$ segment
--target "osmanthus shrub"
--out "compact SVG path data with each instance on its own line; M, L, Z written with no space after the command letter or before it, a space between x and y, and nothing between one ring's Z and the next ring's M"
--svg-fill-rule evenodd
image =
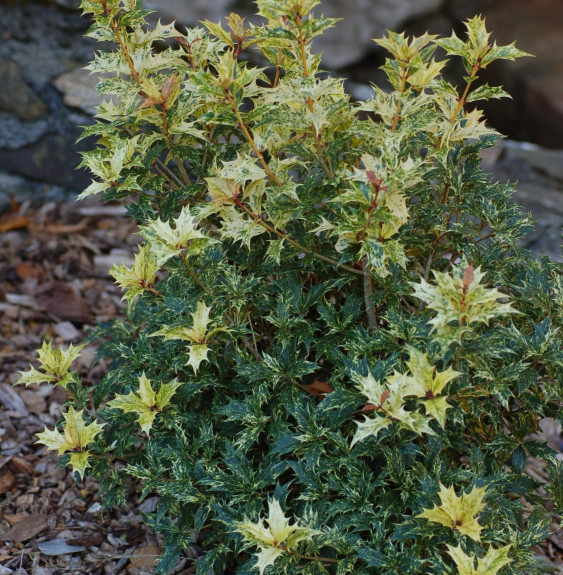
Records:
M69 391L59 428L38 434L39 442L58 452L81 478L86 471L101 481L106 506L123 503L131 479L139 485L143 496L160 496L158 508L144 518L164 539L158 573L167 573L196 537L204 552L196 562L198 574L408 574L511 575L536 572L532 548L545 539L563 507L563 470L552 448L534 438L543 417L561 418L563 391L563 276L561 267L545 258L536 259L517 244L532 224L511 200L512 185L492 180L481 168L479 153L501 137L487 126L475 102L506 96L502 89L477 83L479 71L496 60L524 56L516 47L493 44L480 16L466 22L466 37L406 36L390 32L377 42L391 54L383 67L388 79L367 101L351 102L340 80L320 71L320 55L311 52L311 40L336 21L311 14L319 0L257 0L261 24L250 24L233 13L223 25L209 22L183 32L171 24L146 25L147 12L137 0L84 0L81 8L95 20L87 34L105 43L89 67L101 76L99 91L108 97L84 135L98 137L98 145L82 157L95 178L82 197L100 193L105 200L122 200L139 223L142 240L131 267L117 265L110 271L127 299L127 318L98 326L94 336L110 367L99 386L83 382L70 367L81 347L58 350L45 342L39 353L39 368L23 373L19 383L53 382ZM454 86L441 75L450 57L461 58L466 71L462 86ZM551 482L540 485L524 471L527 455L544 461Z

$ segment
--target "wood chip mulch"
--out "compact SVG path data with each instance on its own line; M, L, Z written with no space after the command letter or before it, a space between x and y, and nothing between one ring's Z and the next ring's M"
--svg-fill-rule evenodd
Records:
M113 263L130 265L140 239L135 233L135 223L125 216L123 207L88 201L37 206L13 204L11 211L0 216L0 575L59 575L64 573L96 575L147 575L153 572L161 540L143 524L141 513L154 511L159 499L153 496L141 502L132 490L127 507L102 513L98 485L91 478L76 482L69 470L58 467L55 456L36 441L35 435L46 426L53 428L60 415L61 406L65 399L64 391L49 385L22 387L12 385L37 357L35 351L46 337L61 346L83 342L87 328L125 313L125 302L121 301L121 292L107 272ZM559 529L537 552L545 566L545 573L563 574L563 537ZM92 367L94 347L86 347L76 364L79 372L91 381L99 381L106 369L102 362ZM194 559L202 552L196 543L184 552L174 574L185 575L195 572ZM561 450L560 427L554 422L546 422L544 437ZM544 482L546 475L540 462L530 460L526 470L537 480Z

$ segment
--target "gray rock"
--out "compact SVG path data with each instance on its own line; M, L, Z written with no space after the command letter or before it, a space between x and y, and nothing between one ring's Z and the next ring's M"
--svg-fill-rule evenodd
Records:
M37 95L25 81L22 77L19 67L15 62L7 59L0 59L0 110L13 114L21 120L28 121L36 120L44 115L47 111L46 107Z
M527 0L473 0L466 2L459 0L450 0L450 9L460 18L474 16L476 8L486 16L487 28L492 31L492 39L501 44L508 44L515 41L518 48L532 54L535 58L523 58L513 62L504 61L496 63L486 70L485 80L494 85L502 85L512 95L513 100L490 101L485 108L488 116L499 130L518 140L533 141L547 147L563 148L563 76L560 72L563 68L563 44L561 40L561 24L563 20L563 2L550 0L531 2Z
M407 19L413 19L437 10L441 7L443 0L380 0L376 2L372 0L329 0L324 2L316 9L316 13L329 17L342 18L338 24L321 36L315 39L316 50L323 52L323 66L331 68L340 68L358 61L373 45L373 38L381 37L387 29L397 30Z
M151 9L156 10L163 19L172 20L187 24L195 24L201 20L207 19L213 21L217 21L223 16L229 13L229 7L233 4L232 0L191 0L188 2L185 0L146 0L145 7Z
M525 213L530 213L536 221L534 229L522 242L524 246L539 254L547 254L553 261L563 261L562 241L561 234L563 223L563 169L560 162L557 167L550 162L563 159L563 151L548 150L525 142L505 141L496 145L500 149L489 166L495 179L502 181L511 181L517 183L514 198L523 208Z
M76 141L82 130L76 128L60 132L47 134L37 141L25 147L15 150L3 150L0 154L0 170L6 170L28 178L77 190L83 190L90 182L90 176L84 171L75 171L80 161L78 151L93 147L93 142L82 141L76 146Z
M66 105L74 108L78 108L88 114L93 115L96 113L96 106L102 103L103 99L102 95L96 90L98 79L97 75L91 75L88 70L81 68L76 68L68 72L59 76L53 81L53 85L63 94L63 100Z
M64 57L62 51L55 46L47 46L40 44L31 43L20 45L13 55L12 59L17 62L28 83L38 90L43 89L45 85L49 84L53 78L67 71L77 64L70 58Z
M49 127L49 123L46 118L33 122L25 122L17 118L6 113L0 113L0 155L4 153L2 150L15 150L23 147L36 141L44 135Z
M68 10L75 10L79 8L82 1L78 0L51 0L54 4Z
M59 186L35 182L31 181L20 176L2 171L0 171L0 213L10 209L12 196L18 204L30 200L37 204L44 203L48 201L57 201L55 202L69 201L75 198L76 194L66 189Z

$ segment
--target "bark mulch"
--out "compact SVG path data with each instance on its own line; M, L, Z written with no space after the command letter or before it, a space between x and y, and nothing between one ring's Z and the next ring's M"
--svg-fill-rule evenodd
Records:
M34 434L55 425L65 398L64 390L47 385L24 388L11 385L36 357L35 351L46 336L61 346L82 342L88 327L123 314L125 307L120 291L107 272L113 263L130 263L140 238L135 235L135 223L125 216L123 207L90 202L47 204L40 207L13 204L11 212L0 215L0 575L57 575L65 573L97 575L148 575L152 572L159 549L159 538L143 524L141 513L155 511L159 498L151 497L140 503L137 493L131 491L128 507L102 513L97 483L89 478L76 483L69 470L58 467L55 456L36 442ZM563 574L563 537L560 529L538 550L545 572ZM95 382L103 376L105 366L101 362L92 367L94 347L85 347L77 363L79 373ZM184 575L195 572L194 559L202 552L196 543L183 554L174 573ZM560 426L552 421L545 421L544 436L561 451ZM527 472L542 483L547 478L540 462L529 460Z

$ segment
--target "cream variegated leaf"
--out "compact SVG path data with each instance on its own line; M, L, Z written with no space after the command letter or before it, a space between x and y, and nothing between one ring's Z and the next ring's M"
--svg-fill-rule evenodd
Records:
M207 306L204 301L200 301L197 306L195 313L191 313L193 322L191 327L185 326L163 326L163 328L151 334L149 337L162 336L167 340L183 340L191 343L193 345L188 346L188 351L189 359L186 365L191 365L196 374L202 361L207 361L207 357L210 350L207 344L210 337L217 333L228 331L228 328L216 327L210 331L208 327L211 321L209 316L212 308Z
M519 313L508 303L498 301L507 297L495 288L490 288L483 285L484 274L481 270L463 262L453 268L452 273L434 272L435 282L434 286L422 278L419 284L412 284L415 289L414 295L426 303L437 314L429 322L432 326L432 331L436 333L436 338L443 348L447 348L452 342L460 342L463 335L467 332L472 331L476 324L488 324L492 318L505 316L512 313Z
M220 229L221 237L230 239L234 242L240 242L250 248L251 239L266 232L266 230L264 226L244 212L242 212L233 206L227 206L222 209L220 213L222 224Z
M483 557L477 558L477 567L475 567L475 561L476 557L473 555L467 555L463 550L461 546L455 547L447 544L450 555L455 562L458 570L458 575L497 575L500 569L509 564L512 560L507 556L512 546L509 545L496 549L489 547L486 553Z
M381 430L386 428L395 423L402 429L410 430L420 435L434 433L429 424L428 417L417 411L408 411L405 407L406 399L409 393L406 375L396 373L386 379L385 385L379 384L370 373L367 377L356 374L351 375L362 393L366 398L371 406L372 417L366 416L362 422L356 421L358 428L351 442L351 447L356 443L370 436L377 436Z
M195 374L198 372L200 364L204 361L208 361L208 354L210 350L206 344L194 344L188 347L188 361L186 365L190 365L193 369Z
M253 182L267 179L266 172L257 163L255 158L237 153L237 157L234 161L224 162L218 172L219 177L234 181L237 184L243 186L248 182Z
M44 383L54 383L62 387L66 388L68 384L76 379L76 373L70 370L71 363L81 354L79 353L86 345L73 346L71 343L65 351L59 348L53 348L51 342L45 340L38 351L39 369L32 368L26 372L20 372L21 377L13 384L23 384L27 386L33 383L37 384Z
M262 575L266 567L273 564L279 556L292 550L301 541L309 539L320 532L313 529L302 526L297 523L290 524L290 520L285 516L278 499L272 499L269 503L269 511L264 524L264 518L255 523L245 517L244 521L237 524L236 528L248 543L258 546L260 551L255 554L258 562L254 565Z
M152 251L149 246L141 246L139 251L135 256L132 267L128 268L125 264L118 265L114 264L109 272L121 289L126 291L122 298L131 301L140 294L146 290L153 288L159 266L156 256Z
M446 410L451 407L447 402L447 397L439 397L449 382L461 374L451 368L439 373L429 361L428 355L408 345L407 349L410 356L407 365L411 374L406 376L396 373L388 379L392 380L396 378L404 377L405 391L405 396L416 396L425 407L426 413L438 421L442 427L445 427L446 419Z
M479 488L474 486L470 492L457 496L453 486L447 488L440 483L440 490L438 494L441 501L440 505L436 505L431 509L426 509L416 517L425 519L441 524L450 529L458 531L480 543L480 533L483 528L477 521L477 517L483 510L483 502L487 489L486 487Z
M189 253L197 253L203 249L208 240L203 233L195 227L195 217L190 211L189 207L185 206L182 209L178 217L172 220L173 226L169 222L158 219L152 221L146 226L141 227L140 231L140 235L146 238L150 245L151 251L156 257L158 266L160 267L171 258L184 252L187 248ZM192 241L194 245L193 251L191 245Z
M85 469L91 465L88 463L89 453L86 447L94 441L96 436L102 431L104 424L100 424L96 422L87 425L83 418L83 410L77 412L72 405L68 410L68 412L63 414L64 424L63 434L56 429L48 430L46 427L43 433L36 434L39 440L35 443L42 443L50 449L57 451L59 455L70 452L70 463L74 471L78 472L81 478L83 478Z
M144 373L138 379L139 386L137 392L131 390L128 395L117 394L114 399L108 402L108 406L112 408L119 409L125 413L135 413L139 416L138 421L143 432L149 435L153 423L155 418L159 412L170 403L170 401L176 390L182 383L175 381L165 384L161 384L159 390L156 394L152 388L151 382Z

